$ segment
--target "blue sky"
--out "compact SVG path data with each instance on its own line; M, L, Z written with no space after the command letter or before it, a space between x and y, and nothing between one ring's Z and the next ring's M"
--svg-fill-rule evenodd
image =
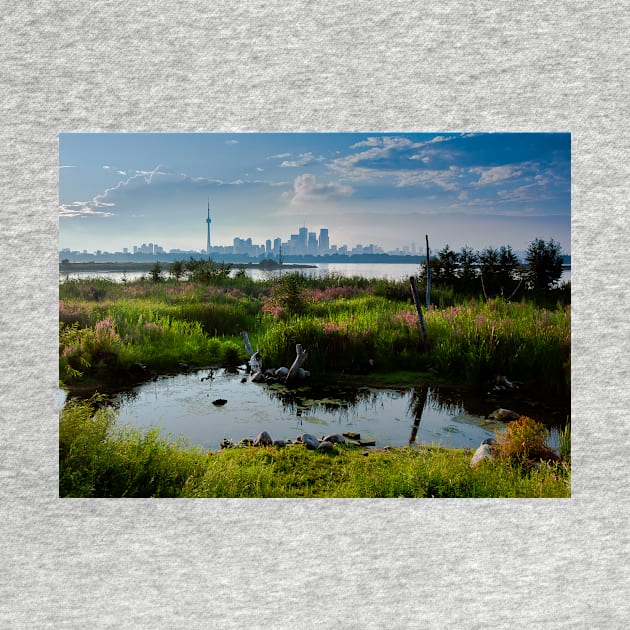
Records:
M284 242L303 225L316 232L323 227L329 228L331 244L376 244L388 249L423 243L427 233L433 250L447 244L458 251L465 244L477 249L508 244L521 251L535 238L559 240L565 253L570 253L570 133L214 133L154 134L66 133L59 135L59 248L117 251L147 242L159 243L166 251L172 248L201 250L205 248L207 203L210 198L213 245L230 245L235 235L259 243L280 236Z

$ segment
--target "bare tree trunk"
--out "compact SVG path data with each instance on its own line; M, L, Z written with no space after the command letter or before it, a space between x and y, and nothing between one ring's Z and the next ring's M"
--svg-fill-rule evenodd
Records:
M296 344L296 358L290 368L286 378L286 384L296 378L301 367L306 360L308 355L307 351L303 349L301 344Z

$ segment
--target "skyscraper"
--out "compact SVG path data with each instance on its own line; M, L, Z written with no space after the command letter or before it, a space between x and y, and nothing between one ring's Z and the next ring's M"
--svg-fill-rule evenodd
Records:
M328 253L330 246L328 228L321 228L319 235L319 253L324 254Z
M307 227L300 227L298 237L299 235L299 246L298 244L299 249L298 254L305 254L307 251L307 247L308 231Z
M208 199L207 220L206 218L207 228L207 241L206 252L209 256L211 244L210 231L211 221L210 214L209 199Z

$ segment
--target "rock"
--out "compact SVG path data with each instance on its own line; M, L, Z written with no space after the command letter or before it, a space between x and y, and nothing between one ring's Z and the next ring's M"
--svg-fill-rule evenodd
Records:
M339 434L331 434L329 435L323 436L321 440L322 442L326 441L330 442L334 444L341 444L345 443L345 440L343 436Z
M213 405L218 406L222 406L226 404L228 400L224 399L220 399L220 398L213 401L212 402Z
M284 367L279 367L275 372L275 376L278 377L285 377L287 376L289 371L288 368Z
M297 442L302 443L310 450L316 450L319 445L319 440L314 436L305 432L304 434L299 435L296 439Z
M247 382L247 378L246 377L242 377L244 378L241 378L240 382L242 383L246 383Z
M496 443L495 439L489 438L484 440L475 452L469 464L471 468L475 467L482 461L486 459L493 459L495 455L495 451L494 446Z
M253 440L250 438L244 438L238 443L237 447L246 447L253 446Z
M232 441L226 438L220 443L221 448L224 449L230 448L234 448L234 445Z
M268 446L272 445L273 441L271 437L267 431L263 431L255 438L253 442L253 446Z
M303 379L311 376L309 371L302 368L299 368L297 375L299 379Z
M343 435L345 437L352 440L360 440L360 435L359 433L351 432L344 432Z
M273 442L273 446L278 447L283 447L288 443L283 440L276 440Z
M516 420L521 416L519 414L509 409L499 408L491 413L487 418L507 422L511 421Z
M261 372L255 372L250 378L251 382L258 383L260 383L265 382L265 377L263 373Z
M316 450L331 451L334 449L334 444L331 442L327 441L323 441L321 442L320 442Z

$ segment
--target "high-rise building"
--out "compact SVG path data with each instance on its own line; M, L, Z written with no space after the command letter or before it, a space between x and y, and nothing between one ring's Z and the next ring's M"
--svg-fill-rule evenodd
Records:
M301 254L305 254L307 251L307 247L308 231L307 227L301 227L298 232L299 240L298 246L299 250L295 253Z
M328 228L321 228L319 234L319 254L325 254L329 252L330 246Z
M308 232L307 253L313 255L317 254L318 250L318 246L317 237L315 232Z

